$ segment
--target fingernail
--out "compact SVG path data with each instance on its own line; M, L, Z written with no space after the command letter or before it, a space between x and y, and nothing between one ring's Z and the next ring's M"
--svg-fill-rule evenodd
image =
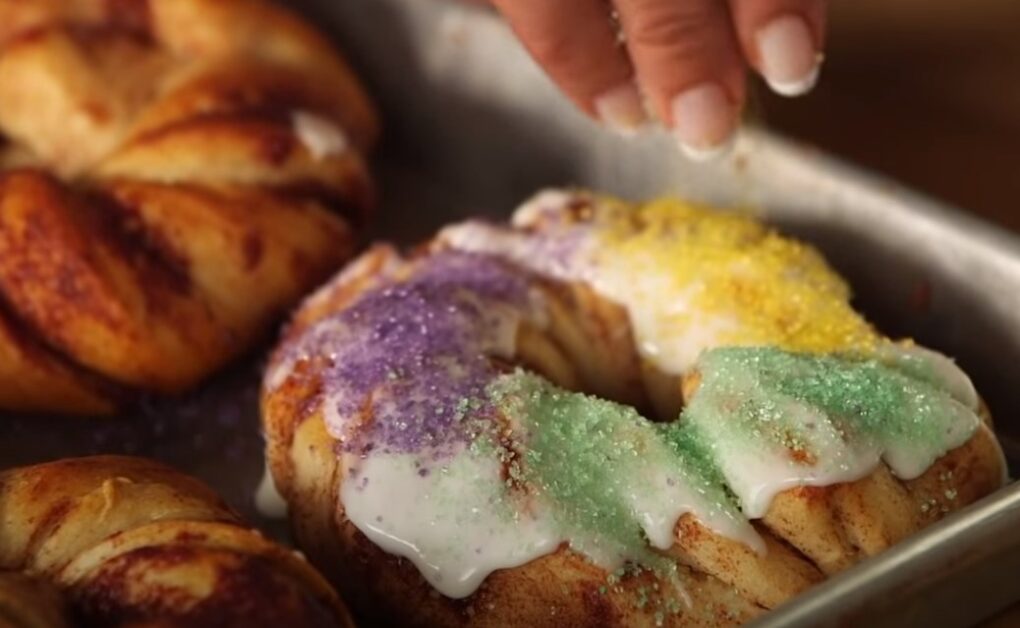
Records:
M810 29L804 19L796 15L788 14L773 19L757 31L756 39L762 74L772 90L779 94L787 96L796 96L804 94L812 89L818 78L822 57L816 49Z
M594 106L597 116L609 128L626 136L633 135L649 120L640 93L632 83L626 83L601 94L595 99Z
M722 87L714 83L703 83L684 91L674 98L672 105L673 131L685 154L693 160L703 161L714 158L728 151L731 145L737 120L737 109L731 102Z

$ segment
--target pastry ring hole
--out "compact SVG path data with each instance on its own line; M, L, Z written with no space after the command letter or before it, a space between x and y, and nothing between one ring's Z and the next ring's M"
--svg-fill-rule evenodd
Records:
M563 389L595 396L634 408L640 415L654 422L671 422L677 420L687 398L696 390L699 379L695 374L682 377L669 375L639 355L632 339L629 320L623 309L601 298L599 306L584 312L573 312L553 306L554 316L565 316L562 323L543 328L528 322L521 323L517 333L515 361L492 358L498 371L510 372L519 367L537 374ZM608 340L603 336L608 329L626 340L625 347L607 347ZM595 324L579 324L575 316L607 318ZM621 355L624 348L630 355Z

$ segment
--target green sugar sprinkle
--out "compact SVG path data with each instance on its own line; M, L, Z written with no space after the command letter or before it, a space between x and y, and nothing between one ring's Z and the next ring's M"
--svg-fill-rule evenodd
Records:
M585 395L565 391L532 374L519 372L512 376L497 380L494 397L500 400L502 411L521 420L527 435L523 479L551 498L558 508L555 514L560 524L575 533L572 543L578 551L606 556L632 556L646 560L652 558L638 524L624 500L625 485L619 468L643 457L649 424L631 408Z
M525 485L548 503L557 527L573 548L601 564L625 564L676 576L676 563L652 547L643 530L638 504L657 504L671 495L658 480L681 482L698 497L695 514L721 516L747 523L727 482L722 457L740 460L771 445L783 447L798 464L825 466L832 456L847 458L840 452L868 448L881 453L895 447L927 465L947 450L952 431L969 416L922 366L861 356L796 354L773 348L722 348L707 352L699 362L700 388L677 421L666 424L650 422L628 406L559 388L539 376L520 370L496 378L488 393L513 428L499 433L476 441L475 449L497 451L507 468L506 491ZM966 428L964 441L977 426L977 417Z
M527 442L518 474L523 483L537 488L556 505L555 515L575 550L613 562L626 559L661 572L675 570L675 564L651 549L632 505L632 495L646 494L654 500L656 488L649 485L648 469L666 469L676 481L693 487L704 498L705 506L739 517L739 512L711 459L708 447L692 429L687 429L680 423L654 424L637 413L633 408L585 394L566 391L535 375L520 371L497 380L492 393L505 414L520 422Z
M864 440L891 446L937 451L943 449L947 430L959 417L956 404L946 390L938 387L930 370L902 361L887 363L866 356L796 354L769 347L765 348L722 348L706 353L699 366L703 378L699 392L680 419L692 423L727 425L733 438L768 438L791 449L811 454L810 450L813 424L796 410L820 413L845 441Z

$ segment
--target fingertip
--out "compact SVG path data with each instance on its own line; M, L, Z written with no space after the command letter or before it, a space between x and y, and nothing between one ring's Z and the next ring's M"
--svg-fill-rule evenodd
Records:
M728 152L733 143L739 123L740 106L732 101L726 90L720 84L713 82L705 82L681 91L671 102L671 114L673 122L673 132L683 152L692 160L705 161L718 157Z
M784 96L793 97L808 93L815 85L819 77L823 56L816 46L810 28L804 18L795 14L786 14L773 18L756 31L754 38L759 62L759 70L766 82L774 92Z
M758 72L773 91L784 96L799 96L810 92L817 82L824 57L822 53L825 37L825 0L729 0L731 17L746 60Z
M737 139L737 134L736 132L721 144L707 148L699 148L681 143L680 145L682 153L691 161L701 163L711 163L722 159L732 153Z
M632 136L648 123L649 119L641 94L637 87L631 80L603 93L594 99L593 107L598 118L607 128L625 136Z
M738 125L744 98L746 69L725 3L718 0L616 0L631 57L641 86L658 116L671 129L683 152L693 159L703 160L723 151Z

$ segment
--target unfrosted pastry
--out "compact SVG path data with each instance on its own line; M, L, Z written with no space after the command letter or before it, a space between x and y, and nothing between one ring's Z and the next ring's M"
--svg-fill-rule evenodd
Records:
M9 619L16 628L58 628L65 625L226 627L287 626L353 626L344 606L325 580L297 553L270 540L242 522L210 489L196 480L157 463L137 457L99 456L64 460L0 472L0 623Z
M387 623L429 626L657 625L694 626L740 624L999 487L1005 478L1002 455L970 380L950 359L913 343L886 340L849 306L849 290L817 252L748 218L670 200L635 206L578 192L542 194L516 213L512 227L473 222L446 228L431 245L406 256L383 244L368 252L300 307L265 375L263 406L269 468L289 507L299 543L362 615Z
M0 0L0 408L86 414L109 413L126 394L138 390L165 393L181 392L248 348L305 292L318 284L353 253L357 230L372 202L372 187L363 158L379 131L375 112L347 64L317 32L277 3L255 0Z

